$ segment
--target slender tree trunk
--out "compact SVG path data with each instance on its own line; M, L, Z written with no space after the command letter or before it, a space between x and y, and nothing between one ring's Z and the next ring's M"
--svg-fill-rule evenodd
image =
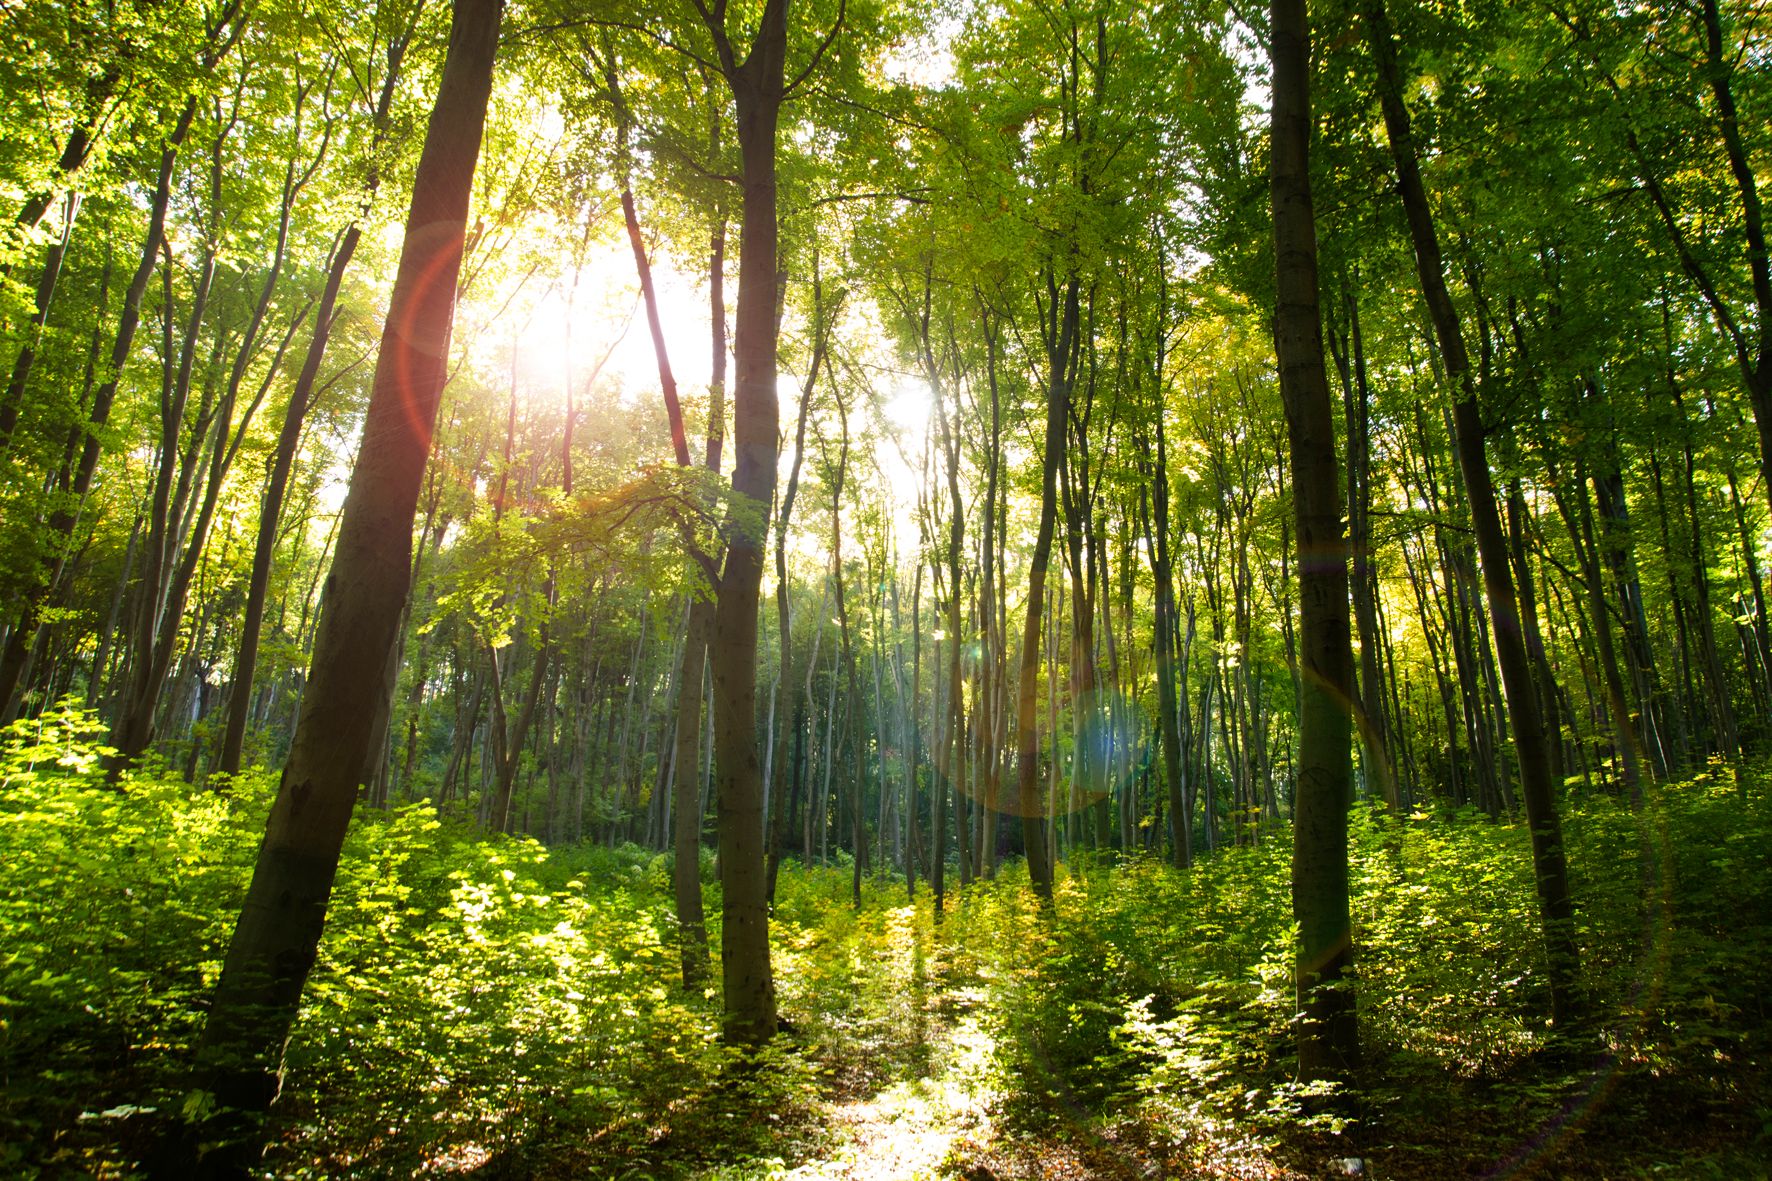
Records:
M1276 266L1276 353L1287 420L1298 553L1300 608L1300 739L1294 805L1292 904L1299 930L1295 974L1299 1012L1299 1073L1305 1079L1343 1076L1358 1065L1359 1043L1354 996L1348 976L1353 960L1347 860L1347 812L1352 800L1352 740L1348 702L1354 699L1346 544L1342 534L1340 482L1335 450L1334 409L1325 370L1319 304L1316 239L1308 166L1311 120L1309 97L1310 30L1305 0L1272 0L1273 111L1271 188Z
M962 890L974 879L969 812L965 795L965 702L962 659L961 566L965 532L965 515L959 483L960 447L947 405L949 392L931 351L929 332L929 291L926 285L921 334L924 371L934 397L939 442L949 496L946 565L945 627L948 659L945 729L940 747L935 790L945 800L951 792L954 803ZM941 823L941 839L945 841L945 823Z
M487 827L491 832L510 832L510 811L523 748L527 742L551 665L552 647L548 625L544 622L530 672L530 679L514 723L508 730L503 701L503 685L497 669L497 653L489 652L493 670L492 685L495 735L494 756L496 775L494 789L489 801ZM392 682L394 670L390 670L388 680ZM552 598L551 590L544 600Z
M1536 588L1527 541L1530 513L1517 478L1509 488L1507 506L1509 545L1519 592L1522 625L1545 726L1551 778L1560 787L1565 778L1562 752L1560 701L1558 687L1541 631ZM1634 798L1638 791L1634 750L1625 760L1627 782ZM1608 652L1610 677L1617 679L1617 669Z
M222 486L254 417L279 369L289 343L307 313L303 308L271 357L264 380L242 410L237 430L232 419L284 266L295 202L324 160L331 136L329 127L316 154L305 166L293 156L286 165L273 253L254 305L237 346L226 385L214 412L209 470L200 507L187 529L175 529L162 517L161 489L157 487L155 518L150 522L150 570L167 573L166 584L151 601L154 610L143 613L140 628L143 676L138 676L119 719L116 743L123 762L137 759L154 735L153 718L178 638L187 597L217 510ZM211 249L191 314L189 334L179 374L177 398L165 419L162 466L166 464L183 418L183 405L190 381L190 357L201 323L216 260ZM212 216L221 219L221 139L214 146ZM155 546L152 525L160 523L163 535ZM297 126L304 95L297 97ZM183 555L175 563L182 535Z
M1066 279L1061 294L1056 281L1049 280L1046 332L1048 373L1040 508L1035 546L1030 558L1029 585L1018 675L1016 726L1017 790L1016 809L1022 821L1031 884L1044 905L1051 905L1053 868L1048 852L1048 815L1039 785L1038 686L1047 577L1057 513L1057 482L1060 462L1068 437L1073 358L1079 318L1079 279L1074 275Z
M1402 86L1393 36L1382 0L1366 0L1362 14L1378 71L1379 95L1422 285L1448 377L1455 389L1454 419L1458 455L1467 490L1512 727L1532 840L1534 869L1546 953L1553 1019L1560 1023L1578 1016L1581 969L1557 797L1532 681L1485 442L1485 430L1457 313L1446 287L1438 241L1420 171Z
M387 708L379 672L393 643L408 589L412 525L445 376L446 347L502 12L501 0L457 0L447 57L420 162L357 465L353 471L297 732L197 1052L197 1082L223 1113L184 1142L184 1157L166 1175L243 1177L252 1170L267 1137L265 1117L279 1090L284 1049L318 948L336 870L379 711Z
M811 401L824 356L824 318L819 314L813 357L799 398L793 456L775 527L774 561L781 673L780 680L791 694L801 682L792 658L791 590L787 570L786 553L787 537L798 492L800 474L804 458L806 430ZM786 771L782 750L775 755L776 781L770 794L775 805L771 812L766 859L766 896L772 905L790 818L785 808L782 774ZM798 727L809 706L809 676L805 693L798 699L792 714ZM820 281L814 274L814 307L823 308ZM718 455L710 437L710 467L717 469ZM717 342L723 347L724 331L717 333ZM822 633L822 617L814 641ZM796 750L800 740L796 729Z
M714 599L697 594L691 603L678 676L678 694L670 762L673 868L672 874L684 989L697 990L709 967L700 871L701 831L704 814L696 758L702 723L703 681L715 610ZM685 469L691 465L686 428L664 336L657 298L631 189L624 187L621 199L627 233L647 313L650 335L676 462ZM721 402L724 392L724 308L718 304L713 308L715 382L705 464L716 473L719 467ZM714 237L714 253L710 260L716 302L721 299L718 269L723 267L723 229ZM611 58L607 68L607 86L622 110L617 73ZM691 533L686 535L692 561L703 557ZM626 115L619 134L625 151Z
M1599 518L1596 538L1605 556L1620 606L1624 632L1624 649L1636 697L1639 718L1657 778L1667 778L1676 755L1670 748L1670 718L1649 635L1641 587L1634 556L1634 540L1629 508L1615 446L1608 448L1605 470L1591 473Z
M679 682L672 760L671 784L673 872L672 877L684 989L697 990L708 971L708 951L700 872L700 858L703 814L698 769L698 743L701 729L703 681L710 630L715 616L713 599L697 595L690 605Z
M174 498L175 473L178 477L178 500L182 502L193 474L205 415L200 414L189 451L180 450L198 342L213 283L221 242L214 236L206 245L192 293L185 339L178 356L176 371L163 382L160 400L160 440L144 559L144 572L130 636L132 651L131 671L109 741L117 751L115 767L132 765L146 750L154 736L154 711L170 660L170 649L165 653L168 665L162 665L158 639L167 606L169 584L177 548L179 507ZM218 138L213 153L210 217L221 222L221 142ZM166 342L171 342L171 268L166 273ZM216 444L218 452L225 446L225 438Z
M1191 816L1180 727L1174 620L1176 609L1172 560L1169 546L1168 513L1169 491L1165 432L1159 412L1157 424L1157 445L1154 466L1147 466L1149 491L1140 488L1141 509L1148 496L1154 510L1154 527L1146 522L1147 549L1155 582L1155 644L1160 717L1158 725L1168 803L1171 861L1178 870L1190 868L1192 860Z
M837 400L841 430L841 450L832 487L832 570L839 629L839 650L836 655L843 668L848 696L847 706L851 744L848 781L851 785L848 814L851 821L852 861L852 903L859 910L862 901L861 886L867 858L863 802L865 778L861 770L864 760L860 742L860 723L861 699L847 606L846 584L843 566L842 499L847 472L850 444L847 406L839 388ZM833 688L837 672L833 668Z
M994 877L996 817L1002 809L1001 786L1003 731L1002 684L1006 665L1002 648L1002 618L998 611L998 584L1001 574L998 553L1000 538L997 522L1002 456L1002 411L997 366L1000 329L988 307L981 308L981 326L986 348L986 375L991 407L991 424L987 444L987 467L980 552L979 639L980 690L979 701L984 720L979 725L977 766L984 786L979 798L981 806L978 867L981 878Z
M1390 810L1401 809L1401 797L1385 704L1383 643L1378 626L1378 580L1372 554L1370 400L1362 330L1357 301L1350 289L1345 295L1346 325L1338 348L1332 331L1330 341L1343 388L1347 446L1347 506L1351 593L1360 648L1358 683L1360 708L1359 729L1365 752L1362 765L1369 791L1374 785Z
M1768 501L1772 504L1772 253L1769 249L1756 170L1743 137L1731 75L1738 66L1725 48L1718 0L1700 0L1699 13L1707 49L1703 69L1717 116L1719 132L1739 199L1740 224L1745 243L1756 329L1750 342L1745 327L1729 326L1758 431L1760 443L1760 467ZM1713 304L1720 306L1707 282L1705 289Z
M1587 590L1598 664L1608 713L1620 759L1625 786L1634 802L1641 799L1638 757L1641 744L1633 727L1615 652L1610 614L1604 593L1598 549L1586 487L1578 467L1575 485L1558 498L1561 511L1576 547ZM1570 506L1568 499L1579 496L1578 506Z

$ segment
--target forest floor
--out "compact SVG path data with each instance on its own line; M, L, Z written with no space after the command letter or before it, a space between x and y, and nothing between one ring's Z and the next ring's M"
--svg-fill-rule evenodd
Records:
M1306 1178L1617 1177L1772 1178L1772 1162L1738 1139L1744 1096L1757 1096L1759 1115L1765 1114L1766 1067L1716 1054L1710 1076L1671 1075L1607 1055L1580 1061L1531 1059L1515 1082L1438 1080L1470 1105L1424 1121L1421 1106L1406 1104L1388 1116L1365 1103L1344 1131L1198 1118L1180 1126L1160 1126L1146 1113L1104 1118L1060 1093L1047 1092L1030 1108L1025 1079L1006 1080L992 1065L999 1058L989 965L963 946L945 942L909 907L884 913L885 938L871 962L850 961L845 1004L810 995L817 986L787 988L783 1011L809 1086L760 1120L773 1125L757 1155L712 1163L725 1153L700 1143L678 1161L669 1152L630 1175L682 1176L714 1181L741 1178L804 1181L1153 1181L1158 1178L1223 1178L1298 1181ZM1384 1083L1403 1081L1386 1069Z
M783 923L776 968L786 1035L759 1072L771 1076L745 1097L743 1087L624 1158L578 1161L559 1176L803 1179L807 1181L1154 1181L1159 1178L1483 1178L1772 1177L1772 1100L1767 1066L1750 1047L1766 1040L1750 1009L1730 1009L1717 978L1686 984L1665 975L1668 959L1653 954L1640 962L1638 992L1627 1005L1565 1043L1528 1038L1502 1048L1493 1029L1450 1030L1444 1041L1468 1039L1446 1058L1390 1047L1368 1067L1360 1094L1281 1117L1272 1101L1285 1088L1283 1056L1169 1083L1168 1093L1152 1104L1150 1076L1124 1090L1073 1094L1071 1083L1117 1069L1111 1054L1085 1067L1026 1057L1026 1046L1063 1039L1040 1022L1056 1011L1060 1027L1087 1023L1091 1014L1049 990L1034 964L1075 957L1075 944L1046 944L1025 905L990 890L951 903L943 924L934 922L928 904L894 906L877 896L859 913L828 905L813 924ZM1065 977L1104 969L1080 957L1058 969ZM1669 992L1695 992L1669 1022ZM1487 1065L1469 1066L1478 1044L1487 1044ZM1310 1109L1346 1118L1298 1118Z
M866 877L856 906L850 866L784 867L770 926L782 1036L750 1056L720 1042L718 971L697 990L682 990L667 860L648 850L493 841L422 806L363 814L352 830L319 964L286 1059L288 1080L266 1173L282 1180L460 1176L481 1181L827 1179L941 1181L1372 1178L1405 1181L1469 1178L1772 1179L1772 776L1702 776L1662 788L1638 810L1606 798L1576 800L1563 824L1579 896L1587 1023L1553 1030L1547 1012L1525 827L1462 814L1356 815L1350 851L1364 1064L1354 1089L1323 1097L1295 1085L1286 834L1219 851L1184 875L1146 858L1096 854L1066 864L1051 909L1036 908L1020 865L950 895L939 919L921 882L912 904L901 880ZM244 804L167 778L109 789L94 757L90 775L30 773L40 747L0 750L0 976L0 1178L131 1177L167 1121L189 1119L188 1049L256 851L271 783L250 781ZM710 862L704 871L716 949L720 908Z
M992 956L979 954L971 940L933 927L926 904L860 914L849 932L812 931L777 969L788 1050L768 1064L784 1076L712 1119L702 1110L620 1164L580 1158L560 1175L691 1177L704 1181L762 1178L801 1181L1142 1181L1173 1176L1281 1180L1345 1174L1341 1160L1323 1157L1324 1172L1302 1172L1281 1162L1260 1137L1206 1122L1185 1136L1167 1136L1137 1120L1104 1123L1063 1094L1044 1094L1043 1115L1033 1120L1017 1091L1026 1080L1005 1080L999 1068Z

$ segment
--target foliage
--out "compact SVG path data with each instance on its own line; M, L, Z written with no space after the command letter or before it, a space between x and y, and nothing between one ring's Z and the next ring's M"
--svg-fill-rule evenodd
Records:
M1384 1146L1384 1176L1429 1175L1536 1151L1569 1171L1587 1153L1598 1176L1656 1161L1726 1174L1760 1150L1767 1081L1751 1059L1767 1042L1753 965L1772 950L1767 894L1772 888L1772 809L1762 789L1743 802L1721 775L1666 786L1641 812L1605 796L1572 809L1565 832L1583 899L1581 941L1589 962L1593 1027L1556 1032L1543 1021L1543 969L1522 824L1493 824L1470 812L1398 820L1358 810L1352 848L1358 1002L1367 1067L1357 1089L1338 1098L1293 1084L1287 1023L1291 1013L1287 847L1280 841L1224 851L1182 876L1147 858L1068 879L1051 923L1040 923L1014 874L969 894L955 934L977 954L997 1040L995 1065L1012 1114L1027 1127L1067 1127L1073 1135L1131 1126L1193 1168L1207 1169L1252 1136L1279 1154L1369 1155Z
M287 1175L401 1171L442 1155L493 1154L534 1141L550 1128L640 1128L667 1105L707 1089L726 1060L708 1004L672 990L673 956L662 878L647 859L579 849L551 856L530 840L483 842L464 826L441 822L427 804L384 813L365 811L352 828L318 965L288 1054L290 1138L278 1149L277 1168ZM7 948L1 980L7 1169L89 1172L142 1145L154 1114L197 1113L205 1097L183 1092L179 1075L246 881L270 794L265 776L242 776L222 792L203 792L170 777L137 773L107 787L90 717L64 708L13 730L1 758L0 939Z
M0 1067L7 1082L0 1118L0 1163L10 1171L49 1164L79 1172L93 1130L143 1109L162 1107L200 1018L200 1005L217 971L216 955L243 894L244 879L263 816L263 782L243 781L235 786L241 803L151 774L129 775L114 789L105 785L98 735L106 728L90 716L64 707L12 728L0 753L0 942Z
M484 840L425 805L361 811L351 833L322 953L291 1047L273 1166L281 1176L376 1176L476 1166L507 1176L641 1170L750 1176L829 1146L817 1114L825 1096L865 1096L958 1070L1003 1118L1005 1140L1114 1136L1183 1171L1237 1156L1378 1155L1390 1177L1498 1160L1540 1139L1546 1153L1595 1152L1600 1173L1623 1161L1725 1167L1762 1147L1766 1040L1756 968L1772 950L1772 814L1762 780L1742 800L1727 777L1708 775L1665 787L1638 813L1606 796L1585 800L1567 820L1597 1021L1590 1030L1552 1031L1541 1020L1542 959L1523 883L1525 830L1466 813L1394 819L1358 813L1353 848L1359 1003L1369 1067L1356 1092L1326 1100L1291 1085L1287 848L1281 839L1225 850L1183 875L1145 856L1072 871L1043 920L1018 864L966 890L940 920L887 879L867 878L861 908L851 906L847 869L783 869L772 927L788 1038L749 1064L719 1045L713 998L677 987L667 858L636 847ZM7 1173L69 1175L121 1169L145 1151L158 1122L201 1107L178 1074L241 895L271 786L257 773L206 792L146 771L107 785L92 716L65 706L12 729L0 754L0 1139Z

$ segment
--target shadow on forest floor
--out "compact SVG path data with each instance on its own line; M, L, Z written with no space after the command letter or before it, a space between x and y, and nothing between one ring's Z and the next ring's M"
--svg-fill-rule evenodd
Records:
M1091 970L1063 934L1049 941L1012 888L989 887L951 906L944 926L934 923L928 907L875 905L854 914L825 910L819 923L783 923L776 964L787 1033L761 1060L669 1112L669 1126L615 1128L589 1143L486 1162L478 1177L794 1178L803 1181L1075 1181L1150 1181L1156 1178L1614 1178L1664 1176L1728 1179L1772 1176L1763 1153L1772 1102L1763 1055L1767 1029L1722 991L1687 997L1694 985L1667 971L1683 954L1659 951L1672 918L1616 971L1651 974L1587 1034L1561 1042L1530 1031L1513 1040L1453 1023L1436 1025L1444 1046L1386 1040L1386 1015L1369 1011L1371 1059L1360 1090L1332 1107L1337 1119L1277 1118L1257 1090L1283 1091L1289 1040L1280 1025L1265 1030L1266 1050L1192 1095L1184 1079L1153 1103L1151 1075L1084 1095L1065 1082L1128 1069L1125 1057L1064 1066L1025 1058L1050 1031L1029 1033L1033 1018L1009 1010L1029 995L1073 1025L1089 1015L1044 992L1041 963L1068 975ZM1225 1087L1242 1088L1247 1118L1222 1100ZM1092 905L1081 882L1067 907L1073 916ZM1716 1028L1693 1024L1708 1013Z
M1147 858L1094 852L1067 862L1051 909L1038 911L1019 863L952 895L941 922L897 880L867 878L857 910L847 866L784 868L770 935L785 1036L747 1061L719 1042L718 989L681 990L667 859L649 850L494 840L423 805L360 815L350 834L319 963L286 1062L289 1075L265 1172L280 1178L944 1178L957 1180L1344 1177L1351 1159L1372 1179L1772 1177L1772 1042L1765 965L1772 960L1772 776L1713 770L1655 788L1641 806L1586 793L1571 799L1564 822L1594 1024L1578 1036L1549 1029L1526 827L1430 804L1406 816L1356 809L1349 849L1365 1071L1333 1107L1294 1086L1288 848L1283 831L1214 853L1183 874ZM186 1056L257 846L272 785L260 775L231 798L146 775L120 793L105 785L88 718L0 751L0 1176L135 1177L157 1124L190 1109ZM709 863L711 945L719 946L717 888Z

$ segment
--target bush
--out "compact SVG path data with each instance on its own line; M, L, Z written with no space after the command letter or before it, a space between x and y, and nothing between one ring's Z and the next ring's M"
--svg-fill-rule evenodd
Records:
M419 804L388 813L360 811L346 843L323 944L286 1057L288 1080L280 1112L292 1126L268 1161L282 1175L409 1172L432 1160L496 1155L545 1141L553 1128L618 1136L714 1082L725 1060L713 1007L675 988L674 924L651 856L579 848L552 854L531 840L490 839ZM7 1171L116 1169L142 1150L149 1112L164 1116L200 1106L181 1075L255 858L272 787L264 775L238 777L220 794L156 774L126 775L114 789L103 781L99 723L64 709L12 730L0 757L0 1065L8 1082L0 1113L0 1163Z

